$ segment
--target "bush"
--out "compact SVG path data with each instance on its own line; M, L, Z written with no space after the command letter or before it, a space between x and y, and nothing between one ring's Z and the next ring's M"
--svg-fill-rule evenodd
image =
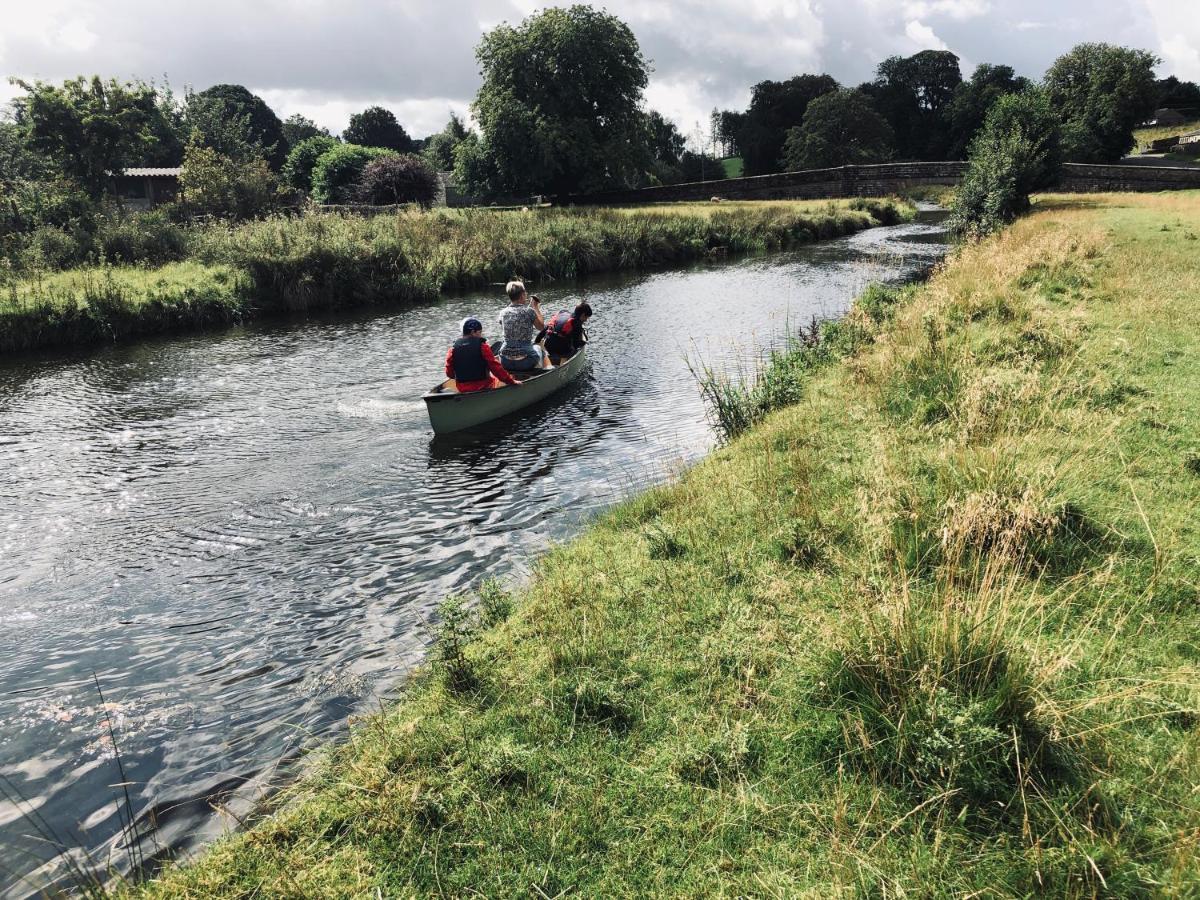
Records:
M162 264L184 259L187 254L186 234L183 228L171 221L165 210L155 210L101 221L96 237L96 246L103 258L109 262Z
M281 178L288 186L307 195L311 192L313 170L319 158L326 153L340 144L336 139L327 135L316 135L297 143L290 151L281 172Z
M994 104L981 131L972 144L967 171L956 193L949 225L955 233L978 238L998 230L1029 208L1029 194L1050 186L1057 180L1062 161L1060 128L1058 118L1044 93L1036 90L1004 96Z
M278 184L266 161L260 158L239 163L213 149L192 142L187 148L180 176L181 208L188 215L209 215L218 217L243 219L256 217L272 211L279 201Z
M318 203L335 204L352 202L357 199L357 189L367 163L382 157L396 155L393 151L383 148L365 147L353 144L341 144L328 150L319 157L312 171L312 198Z
M426 208L430 207L436 198L439 184L437 176L419 157L412 155L389 155L374 159L365 166L358 184L358 197L362 202L377 205L416 203Z
M47 225L43 225L33 230L23 241L23 250L18 264L18 268L57 269L65 269L84 262L91 248L90 235L82 231L69 232L64 229Z

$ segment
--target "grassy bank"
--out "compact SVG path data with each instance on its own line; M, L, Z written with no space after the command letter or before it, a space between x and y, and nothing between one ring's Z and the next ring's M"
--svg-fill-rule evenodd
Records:
M534 279L574 277L602 271L668 266L714 254L756 252L851 233L874 225L895 223L911 215L911 208L900 200L744 203L605 210L542 210L520 211L447 210L365 218L321 212L231 226L217 224L192 227L183 237L186 261L155 268L108 265L48 275L25 275L0 282L0 353L63 344L84 344L148 333L236 321L276 312L428 300L447 288L481 287L519 274ZM170 227L173 248L181 240L178 227Z
M1047 198L1005 234L960 252L928 285L901 297L878 293L820 341L802 341L790 362L804 370L793 404L775 412L671 485L630 500L544 562L519 601L488 590L476 617L451 607L437 658L394 709L364 721L278 813L147 888L149 896L668 895L843 896L1186 896L1200 891L1200 679L1197 502L1200 498L1200 193Z

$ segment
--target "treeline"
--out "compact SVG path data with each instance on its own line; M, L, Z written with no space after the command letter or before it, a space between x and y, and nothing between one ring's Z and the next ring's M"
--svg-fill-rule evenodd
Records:
M484 35L476 51L483 82L472 106L476 131L453 115L440 133L415 141L390 111L374 106L354 116L339 137L297 114L283 120L246 87L226 83L178 97L166 85L79 77L60 84L16 81L24 90L0 128L0 255L12 271L62 268L98 260L153 262L178 258L180 242L170 226L196 220L257 218L307 203L431 204L438 190L437 172L453 171L457 188L486 202L723 178L717 151L742 157L745 174L899 159L962 158L969 153L990 110L1003 98L1041 92L1058 121L1062 158L1077 161L1114 161L1132 147L1132 128L1159 105L1200 107L1200 87L1174 78L1154 80L1155 57L1145 51L1084 43L1056 61L1037 85L1003 65L982 65L965 81L954 53L933 50L882 61L873 81L848 89L825 73L755 84L747 110L714 112L707 135L699 128L690 138L643 101L650 68L630 27L610 14L580 5L541 11L514 25L502 24ZM182 165L179 202L131 222L111 196L112 175L130 167Z
M899 160L965 159L990 109L1002 97L1036 89L1044 90L1061 122L1067 162L1115 162L1134 146L1133 128L1160 107L1200 110L1200 86L1171 77L1155 80L1154 66L1160 61L1147 52L1104 44L1081 44L1055 61L1039 84L1019 75L1008 65L980 64L968 80L962 77L958 57L949 51L929 50L905 57L893 56L878 64L875 79L848 89L826 74L803 74L784 81L763 81L753 87L750 105L745 111L713 111L712 128L715 141L725 154L741 156L747 176L791 170Z

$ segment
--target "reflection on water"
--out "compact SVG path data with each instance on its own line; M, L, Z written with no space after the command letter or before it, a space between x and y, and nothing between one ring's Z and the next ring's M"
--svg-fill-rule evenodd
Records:
M372 705L422 654L436 602L489 576L519 577L548 543L574 533L590 514L700 457L714 443L685 356L744 368L791 323L839 314L867 282L907 277L939 257L943 249L935 226L884 228L790 253L655 274L536 286L552 310L586 298L594 307L590 369L567 389L522 415L466 436L433 439L419 394L439 379L441 360L461 318L478 313L493 333L502 296L473 294L398 313L333 317L111 348L90 355L44 358L0 370L0 699L0 785L18 791L52 828L95 849L119 830L111 725L140 811L157 816L159 846L179 850L215 835L225 824L210 805L272 773L277 762ZM12 804L0 799L0 870L28 874L48 855ZM16 897L30 891L9 878L1 889Z

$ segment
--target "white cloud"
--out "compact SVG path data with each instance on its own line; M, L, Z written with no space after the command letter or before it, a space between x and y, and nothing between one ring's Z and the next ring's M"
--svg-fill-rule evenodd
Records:
M948 45L934 33L933 29L917 20L913 20L906 23L905 34L913 43L917 50L949 50Z
M1158 36L1159 43L1157 48L1164 61L1161 74L1173 74L1184 80L1200 80L1200 16L1194 4L1175 0L1147 0L1147 5Z
M991 3L986 0L914 0L904 4L904 11L907 16L918 19L927 18L931 16L944 15L954 19L962 21L983 16L990 11Z
M3 0L5 8L0 37L0 74L57 80L83 73L128 78L169 78L177 90L186 84L200 89L221 81L245 84L263 95L284 116L298 111L337 131L344 129L350 114L376 101L394 110L410 133L420 136L441 127L450 109L464 112L480 82L473 50L486 26L515 21L557 0L257 0ZM1038 78L1054 58L1081 40L1105 40L1157 49L1180 74L1200 66L1194 55L1200 41L1192 5L1181 0L1150 0L1154 19L1142 0L1098 4L1091 0L1004 0L619 0L599 0L610 12L628 22L654 66L647 102L688 132L714 108L744 108L755 82L825 71L850 86L872 77L876 65L888 56L947 46L963 58L964 75L970 75L968 59L1011 64L1021 73Z

